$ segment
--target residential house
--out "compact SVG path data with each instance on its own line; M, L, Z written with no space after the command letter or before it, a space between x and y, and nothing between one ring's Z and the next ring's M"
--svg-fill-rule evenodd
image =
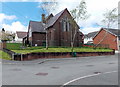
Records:
M84 36L84 44L88 44L93 43L93 38L97 33L99 31L93 31L95 32L91 32L85 35Z
M105 28L101 28L101 30L95 35L93 39L93 43L95 44L108 45L109 47L109 48L117 50L119 50L120 42L120 30L118 29L111 29Z
M82 45L84 41L83 40L83 36L84 36L82 32L79 31L80 27L77 24L73 19L71 15L67 9L67 8L65 9L54 16L52 15L54 14L51 14L47 17L45 17L45 14L42 14L42 20L41 22L31 21L29 23L27 38L26 39L28 43L32 46L45 46L46 44L46 35L48 39L48 46L71 46L71 42L73 39L75 31L76 33L74 41L74 46L80 46ZM73 21L75 25L74 27L73 24L69 21Z
M20 31L16 31L15 40L16 43L22 43L23 39L27 34L27 32Z

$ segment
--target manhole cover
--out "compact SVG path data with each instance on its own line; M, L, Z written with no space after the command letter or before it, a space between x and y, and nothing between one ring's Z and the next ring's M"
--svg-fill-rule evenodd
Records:
M94 74L98 74L102 72L94 72Z
M16 69L11 69L9 70L16 71L21 71L21 69L14 68Z
M40 72L41 73L34 74L37 75L44 76L48 75L48 73L44 73Z
M114 63L107 63L110 64L116 64Z
M59 69L59 67L50 67L53 69Z
M86 65L87 67L91 67L95 65Z

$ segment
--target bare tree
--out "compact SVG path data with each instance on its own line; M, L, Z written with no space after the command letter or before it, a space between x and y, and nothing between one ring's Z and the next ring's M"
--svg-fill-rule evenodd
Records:
M51 0L51 2L47 2L47 0L42 0L42 2L40 6L46 15L49 16L54 9L55 11L56 5L57 7L57 2L55 0ZM48 30L46 30L46 49L48 49ZM46 20L46 22L47 22L47 21Z
M114 9L108 11L103 14L104 18L102 21L104 24L105 25L106 25L107 30L104 36L103 37L98 43L95 47L95 48L99 46L98 45L102 43L105 39L106 38L108 33L108 29L112 27L112 25L118 21L118 14L116 13L117 9L118 8L114 8Z
M78 21L83 20L87 20L85 19L89 18L90 15L88 15L87 10L86 4L85 0L82 0L80 3L80 4L70 11L71 14L73 18L72 20L69 20L72 25L75 29L73 31L71 28L71 35L72 33L71 38L71 50L73 53L74 43L75 38L77 31L78 33L77 29L78 31L76 23L77 22L78 24ZM74 21L73 22L73 20L74 20ZM76 22L75 22L75 21L76 21Z
M48 2L47 0L42 0L42 2L40 6L41 9L42 7L42 9L47 16L51 14L51 12L55 10L57 6L58 2L57 4L56 0L52 0Z
M107 11L103 14L104 18L102 21L105 25L106 24L107 29L108 28L112 27L113 24L117 22L118 15L117 12L117 8L114 8L114 9Z

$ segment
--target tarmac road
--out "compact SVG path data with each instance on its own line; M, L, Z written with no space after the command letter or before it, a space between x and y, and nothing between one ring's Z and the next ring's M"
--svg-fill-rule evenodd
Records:
M16 63L15 61L15 63L12 61L5 61L4 59L2 66L2 85L64 85L62 86L67 85L118 85L118 54L110 56L105 56L87 57L82 57L72 58L64 59L66 58L61 59L57 59L43 60L40 59L31 61L20 61Z

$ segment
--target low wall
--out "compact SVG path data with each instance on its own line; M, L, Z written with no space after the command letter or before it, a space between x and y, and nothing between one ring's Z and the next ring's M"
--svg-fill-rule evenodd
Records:
M75 57L80 57L93 56L97 56L110 55L114 55L115 54L114 50L113 52L77 52L73 54L72 52L49 52L43 53L45 52L41 53L31 53L18 55L14 55L14 60L27 60L38 59L42 58L40 59L45 58L69 58L74 56Z
M19 59L20 60L19 58L21 56L21 54L18 54L8 49L5 48L3 48L2 51L3 51L7 53L11 56L11 59L15 60L15 59L18 60ZM18 58L18 59L17 58Z
M26 60L38 59L42 58L40 59L47 58L63 58L78 57L82 57L93 56L97 56L110 55L114 55L115 54L115 50L114 50L111 52L72 52L74 53L70 52L45 52L35 53L21 54L16 53L10 50L4 48L3 51L9 54L13 60L23 61Z

